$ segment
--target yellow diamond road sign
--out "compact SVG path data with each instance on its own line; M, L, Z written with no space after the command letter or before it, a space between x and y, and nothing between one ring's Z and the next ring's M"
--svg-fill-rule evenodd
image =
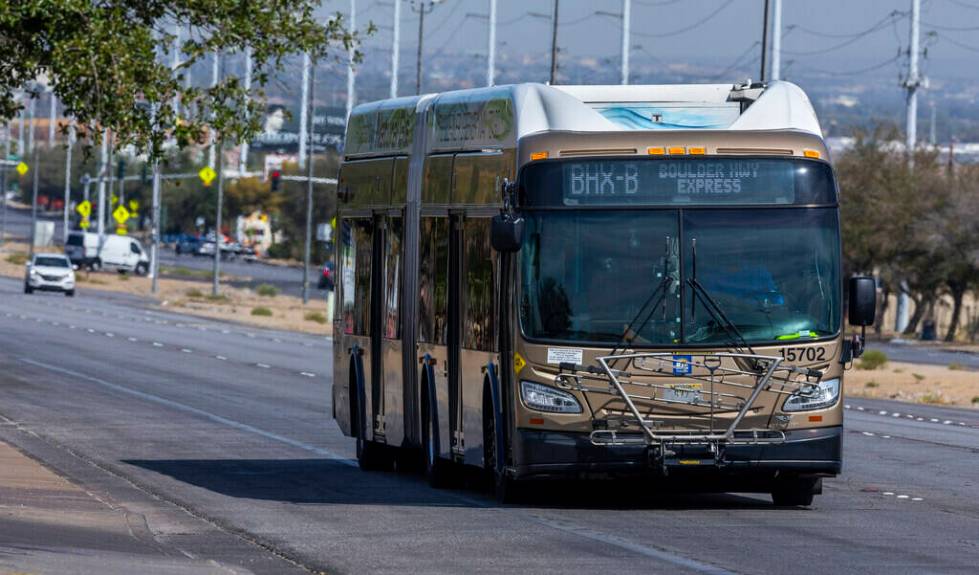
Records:
M88 217L83 217L81 221L79 222L79 226L83 229L87 229L90 225L90 221Z
M209 186L214 179L217 175L215 171L211 167L207 166L200 170L198 174L205 186Z
M26 174L29 169L28 165L24 162L19 162L16 167L16 171L22 176Z
M121 205L115 209L112 214L114 218L120 226L124 225L130 216L130 212L123 206Z
M76 210L82 217L86 219L90 216L91 212L91 202L86 200L81 202L76 206Z

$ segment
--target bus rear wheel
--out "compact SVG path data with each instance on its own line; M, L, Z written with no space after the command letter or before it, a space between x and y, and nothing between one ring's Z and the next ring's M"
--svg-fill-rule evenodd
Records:
M774 505L782 507L803 506L809 506L813 503L814 495L821 493L822 489L821 478L810 478L790 477L788 478L777 478L771 493Z
M452 482L449 462L440 459L436 450L435 431L427 398L423 401L422 432L422 452L426 479L431 487L440 489L450 487Z
M392 470L393 460L388 451L388 447L384 445L358 437L356 447L358 463L361 470L368 471L387 471Z

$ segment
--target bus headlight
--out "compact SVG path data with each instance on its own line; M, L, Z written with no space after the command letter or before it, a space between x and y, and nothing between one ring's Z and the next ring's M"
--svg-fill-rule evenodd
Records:
M582 407L572 394L541 384L521 380L521 397L525 405L530 408L541 411L555 413L582 413Z
M785 402L782 408L784 412L808 411L827 408L833 406L839 399L841 386L840 379L836 378L819 382L809 393L797 393L790 396Z

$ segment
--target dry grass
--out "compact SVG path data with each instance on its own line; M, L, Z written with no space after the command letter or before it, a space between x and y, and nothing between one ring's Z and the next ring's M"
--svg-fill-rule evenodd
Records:
M959 369L955 370L943 366L889 362L886 368L871 371L857 370L849 370L845 376L845 388L847 395L885 399L894 399L919 403L965 406L973 406L979 390L979 372Z

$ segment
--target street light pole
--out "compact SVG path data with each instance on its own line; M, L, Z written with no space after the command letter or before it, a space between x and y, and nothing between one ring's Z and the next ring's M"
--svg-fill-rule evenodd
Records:
M496 37L497 9L497 0L490 0L488 41L488 58L487 81L487 86L493 86L495 82Z
M416 94L420 96L422 87L422 72L423 50L423 39L424 21L426 13L431 13L434 9L435 5L443 0L423 0L417 3L413 0L411 5L412 9L419 13L419 21L417 51L416 64Z
M8 167L5 162L0 168L0 202L2 202L2 213L0 213L0 245L4 244L6 227L7 203L7 171ZM4 160L9 160L12 140L11 131L11 123L7 122L5 131Z
M773 22L772 27L772 52L771 75L771 80L776 81L781 80L781 56L782 0L774 0L772 18Z
M252 46L247 46L245 53L245 73L243 83L243 87L250 100L251 92L253 67L252 50ZM243 174L247 171L247 167L249 151L249 142L247 138L240 143L239 166L239 174Z
M622 75L621 84L625 85L629 85L630 67L630 47L631 25L631 0L623 0L623 11L622 15L623 19L622 38Z
M352 43L348 51L347 89L346 110L346 118L349 118L355 103L355 78L354 59L355 53ZM350 0L350 24L351 30L356 30L356 0ZM310 122L309 134L312 134L312 122ZM309 90L312 92L312 85Z
M398 90L398 78L400 38L400 10L401 0L393 0L394 8L393 34L392 45L392 54L390 90L390 98L396 98Z
M311 59L308 52L303 54L302 63L301 95L300 108L298 150L297 158L299 168L305 167L306 147L307 133L306 133L309 102L309 75L311 63Z
M224 148L223 134L218 140L217 148L217 174L218 182L216 208L215 231L215 243L213 265L212 290L212 295L216 298L219 294L219 283L220 263L222 238L221 229L222 223L223 193L224 177L223 170L224 156L223 152Z
M307 130L308 137L307 154L307 183L306 218L303 266L302 294L303 304L309 303L309 272L311 256L312 215L313 211L313 169L314 123L313 119L314 114L310 113L308 119L309 124ZM309 90L310 102L314 100L315 88L315 60L310 70L310 83ZM348 105L348 120L349 118L349 103Z
M72 152L76 137L76 131L73 121L69 126L66 154L65 181L63 217L63 241L66 245L69 229L69 209L71 194L71 174Z
M151 292L155 294L158 293L159 261L160 216L161 210L161 185L159 164L159 160L155 159L153 163L152 203L151 258Z
M38 167L38 147L33 147L32 156L31 167L33 171L32 202L30 237L30 242L29 251L30 257L33 257L36 238L37 208L39 170Z

